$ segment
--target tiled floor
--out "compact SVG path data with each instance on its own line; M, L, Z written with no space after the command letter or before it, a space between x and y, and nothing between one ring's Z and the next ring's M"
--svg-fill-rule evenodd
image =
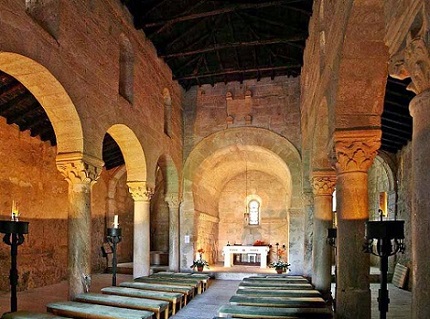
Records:
M213 280L208 290L202 294L197 296L184 308L171 318L178 319L210 319L217 315L217 309L223 304L227 303L231 295L235 293L240 280ZM18 293L18 308L21 310L27 310L41 312L45 312L46 306L49 302L67 300L67 282L64 281L58 284L30 290ZM410 314L411 300L411 293L397 288L389 283L390 304L390 308L387 319L407 319L411 318ZM91 289L92 292L97 292L103 287L110 286L112 278L110 274L93 275ZM378 284L371 284L372 296L372 319L379 318L378 306L377 304ZM0 314L9 311L10 307L10 297L9 293L0 293ZM117 282L127 281L132 280L132 276L119 274L117 277Z

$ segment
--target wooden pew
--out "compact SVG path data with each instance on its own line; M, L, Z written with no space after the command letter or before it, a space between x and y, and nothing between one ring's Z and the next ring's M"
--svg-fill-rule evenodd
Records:
M201 280L194 278L176 278L168 277L170 278L151 277L146 276L142 277L139 277L134 279L135 282L156 283L167 285L177 285L190 287L194 288L198 295L202 293L202 288L203 284L202 280Z
M84 294L79 294L75 297L75 301L89 303L111 306L125 308L140 310L148 310L154 312L156 319L160 319L161 313L165 312L164 313L164 319L168 319L169 315L169 302L165 301L149 299L137 298L114 295L110 295L93 293L82 293Z
M123 287L113 287L115 286L103 288L101 290L102 294L107 294L123 296L141 298L145 298L149 299L166 301L171 303L172 314L173 316L176 312L178 306L181 310L184 297L185 296L181 293L168 292L147 290L131 288Z
M47 305L47 310L53 314L68 317L82 319L125 319L123 318L132 319L151 319L154 313L149 311L120 308L116 307L92 304L70 301L66 301L64 302L55 302Z
M271 282L272 281L264 282L259 282L243 281L239 284L238 289L250 288L251 289L282 289L286 290L289 289L293 289L298 290L296 289L305 290L311 290L315 288L310 284L308 283L293 283Z
M205 274L195 273L185 273L165 272L158 272L149 276L149 277L154 278L169 278L173 279L180 278L197 279L201 281L202 285L202 291L204 291L208 288L210 280L210 276Z
M317 308L326 307L326 304L323 298L319 297L284 297L262 296L233 295L229 301L231 305L244 305L255 306L278 307L287 307L302 308L306 307L311 308Z
M40 313L25 311L18 311L16 312L12 312L4 313L1 318L2 319L71 319L66 317L57 316L53 314L45 313Z
M277 319L286 318L290 319L295 318L310 318L329 319L333 318L333 314L331 310L327 308L288 308L266 307L251 306L229 305L224 305L219 308L218 313L219 317L248 318L260 318L258 319L275 318Z
M292 278L288 277L261 277L254 276L250 277L247 277L242 280L245 282L271 282L288 283L305 284L309 284L308 280L302 277L296 277Z
M194 292L194 288L185 286L173 285L168 285L157 283L149 284L151 283L135 282L123 282L118 286L122 287L126 287L139 289L159 291L169 292L173 292L182 293L184 296L184 300L183 302L185 306L187 304L187 300L193 297Z
M235 293L241 295L256 296L260 296L265 297L263 296L283 297L281 296L288 297L321 297L321 293L316 290L306 290L286 289L288 290L282 289L275 289L277 290L271 289L270 290L264 289L238 289Z

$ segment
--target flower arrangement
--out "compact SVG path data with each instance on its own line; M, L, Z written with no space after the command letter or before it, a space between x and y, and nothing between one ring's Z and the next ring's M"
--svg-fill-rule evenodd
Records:
M280 269L285 270L289 269L290 264L281 260L277 260L276 262L271 262L269 265L270 268Z
M198 248L199 258L199 259L193 261L193 264L189 267L193 269L197 267L198 271L200 269L201 271L204 267L208 267L209 265L207 261L202 258L204 251L204 249L200 248L199 250Z
M253 245L254 246L265 246L266 244L264 241L260 240L256 240Z

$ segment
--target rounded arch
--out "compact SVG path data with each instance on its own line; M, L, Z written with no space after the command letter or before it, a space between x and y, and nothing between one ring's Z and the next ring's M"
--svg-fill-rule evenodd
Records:
M141 144L135 134L130 128L125 125L121 124L115 124L108 129L107 132L117 143L120 148L123 155L127 172L127 182L142 181L147 181L147 168L145 155Z
M270 152L276 155L284 163L288 166L291 175L292 185L292 198L291 207L301 207L301 158L298 151L291 142L271 131L259 128L234 128L215 133L202 140L193 150L188 157L184 166L184 192L192 191L190 187L199 166L203 164L204 160L208 158L214 153L221 150L228 152L232 149L236 148L241 145L253 146Z
M75 106L64 88L58 80L45 67L33 60L20 54L9 52L0 52L0 69L15 78L25 86L33 95L38 101L44 109L53 127L56 136L57 144L57 154L80 153L84 153L83 131L81 122Z

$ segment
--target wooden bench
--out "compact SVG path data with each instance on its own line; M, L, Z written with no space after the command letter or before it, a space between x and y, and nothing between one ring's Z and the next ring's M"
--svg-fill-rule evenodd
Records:
M66 301L64 302L55 302L47 305L47 310L53 314L67 317L87 319L122 319L126 318L129 319L151 319L154 313L149 311L120 308L116 307L92 304L70 301Z
M177 285L191 287L195 289L198 295L202 293L202 288L203 284L202 280L200 280L196 278L180 278L166 277L162 278L158 277L150 277L144 276L146 277L142 277L136 278L134 280L135 282L156 283L158 283L166 285Z
M123 296L139 298L144 298L156 300L166 301L171 303L172 315L176 313L177 308L181 309L184 297L183 293L179 293L156 291L139 289L123 287L114 287L110 287L102 288L101 291L103 294L107 294Z
M255 306L278 307L290 307L301 308L305 307L312 308L317 308L326 307L326 304L323 298L319 297L284 297L262 296L233 295L229 301L231 305L246 305Z
M173 292L182 293L184 296L183 304L186 305L188 300L189 299L193 296L194 292L194 288L190 287L174 285L169 285L153 283L154 284L139 282L122 282L119 286L139 289L159 291L169 292Z
M197 279L201 281L202 289L202 291L204 291L208 288L210 280L210 276L208 275L197 273L184 273L164 272L160 272L152 274L148 277L153 278L168 278L173 279L180 278Z
M288 297L321 297L321 293L317 290L297 290L293 289L287 290L278 290L270 289L272 290L262 289L238 289L236 293L237 294L241 295L256 296L262 296L260 297L268 296L279 297L283 296Z
M149 299L137 298L114 295L110 295L93 293L82 293L84 294L79 294L75 297L75 301L89 303L98 304L117 307L133 309L142 310L148 310L154 312L156 319L160 319L161 313L165 312L164 313L164 318L168 319L169 315L169 302L165 301Z
M18 311L16 312L12 312L4 313L1 318L4 319L71 319L66 317L57 316L53 314L45 313L40 313L25 311Z
M250 288L251 290L252 288L259 289L281 289L288 290L286 289L305 290L310 290L315 288L311 284L307 283L292 283L270 282L247 282L243 281L239 284L238 289Z
M247 277L242 280L245 282L271 282L290 283L297 283L299 284L308 283L310 282L306 279L302 277L288 278L290 277Z
M288 308L266 307L249 306L229 305L224 305L219 308L218 313L218 317L250 318L258 318L262 319L269 318L274 318L278 319L282 318L286 318L290 319L295 318L313 318L326 319L333 318L333 314L331 310L327 308Z

